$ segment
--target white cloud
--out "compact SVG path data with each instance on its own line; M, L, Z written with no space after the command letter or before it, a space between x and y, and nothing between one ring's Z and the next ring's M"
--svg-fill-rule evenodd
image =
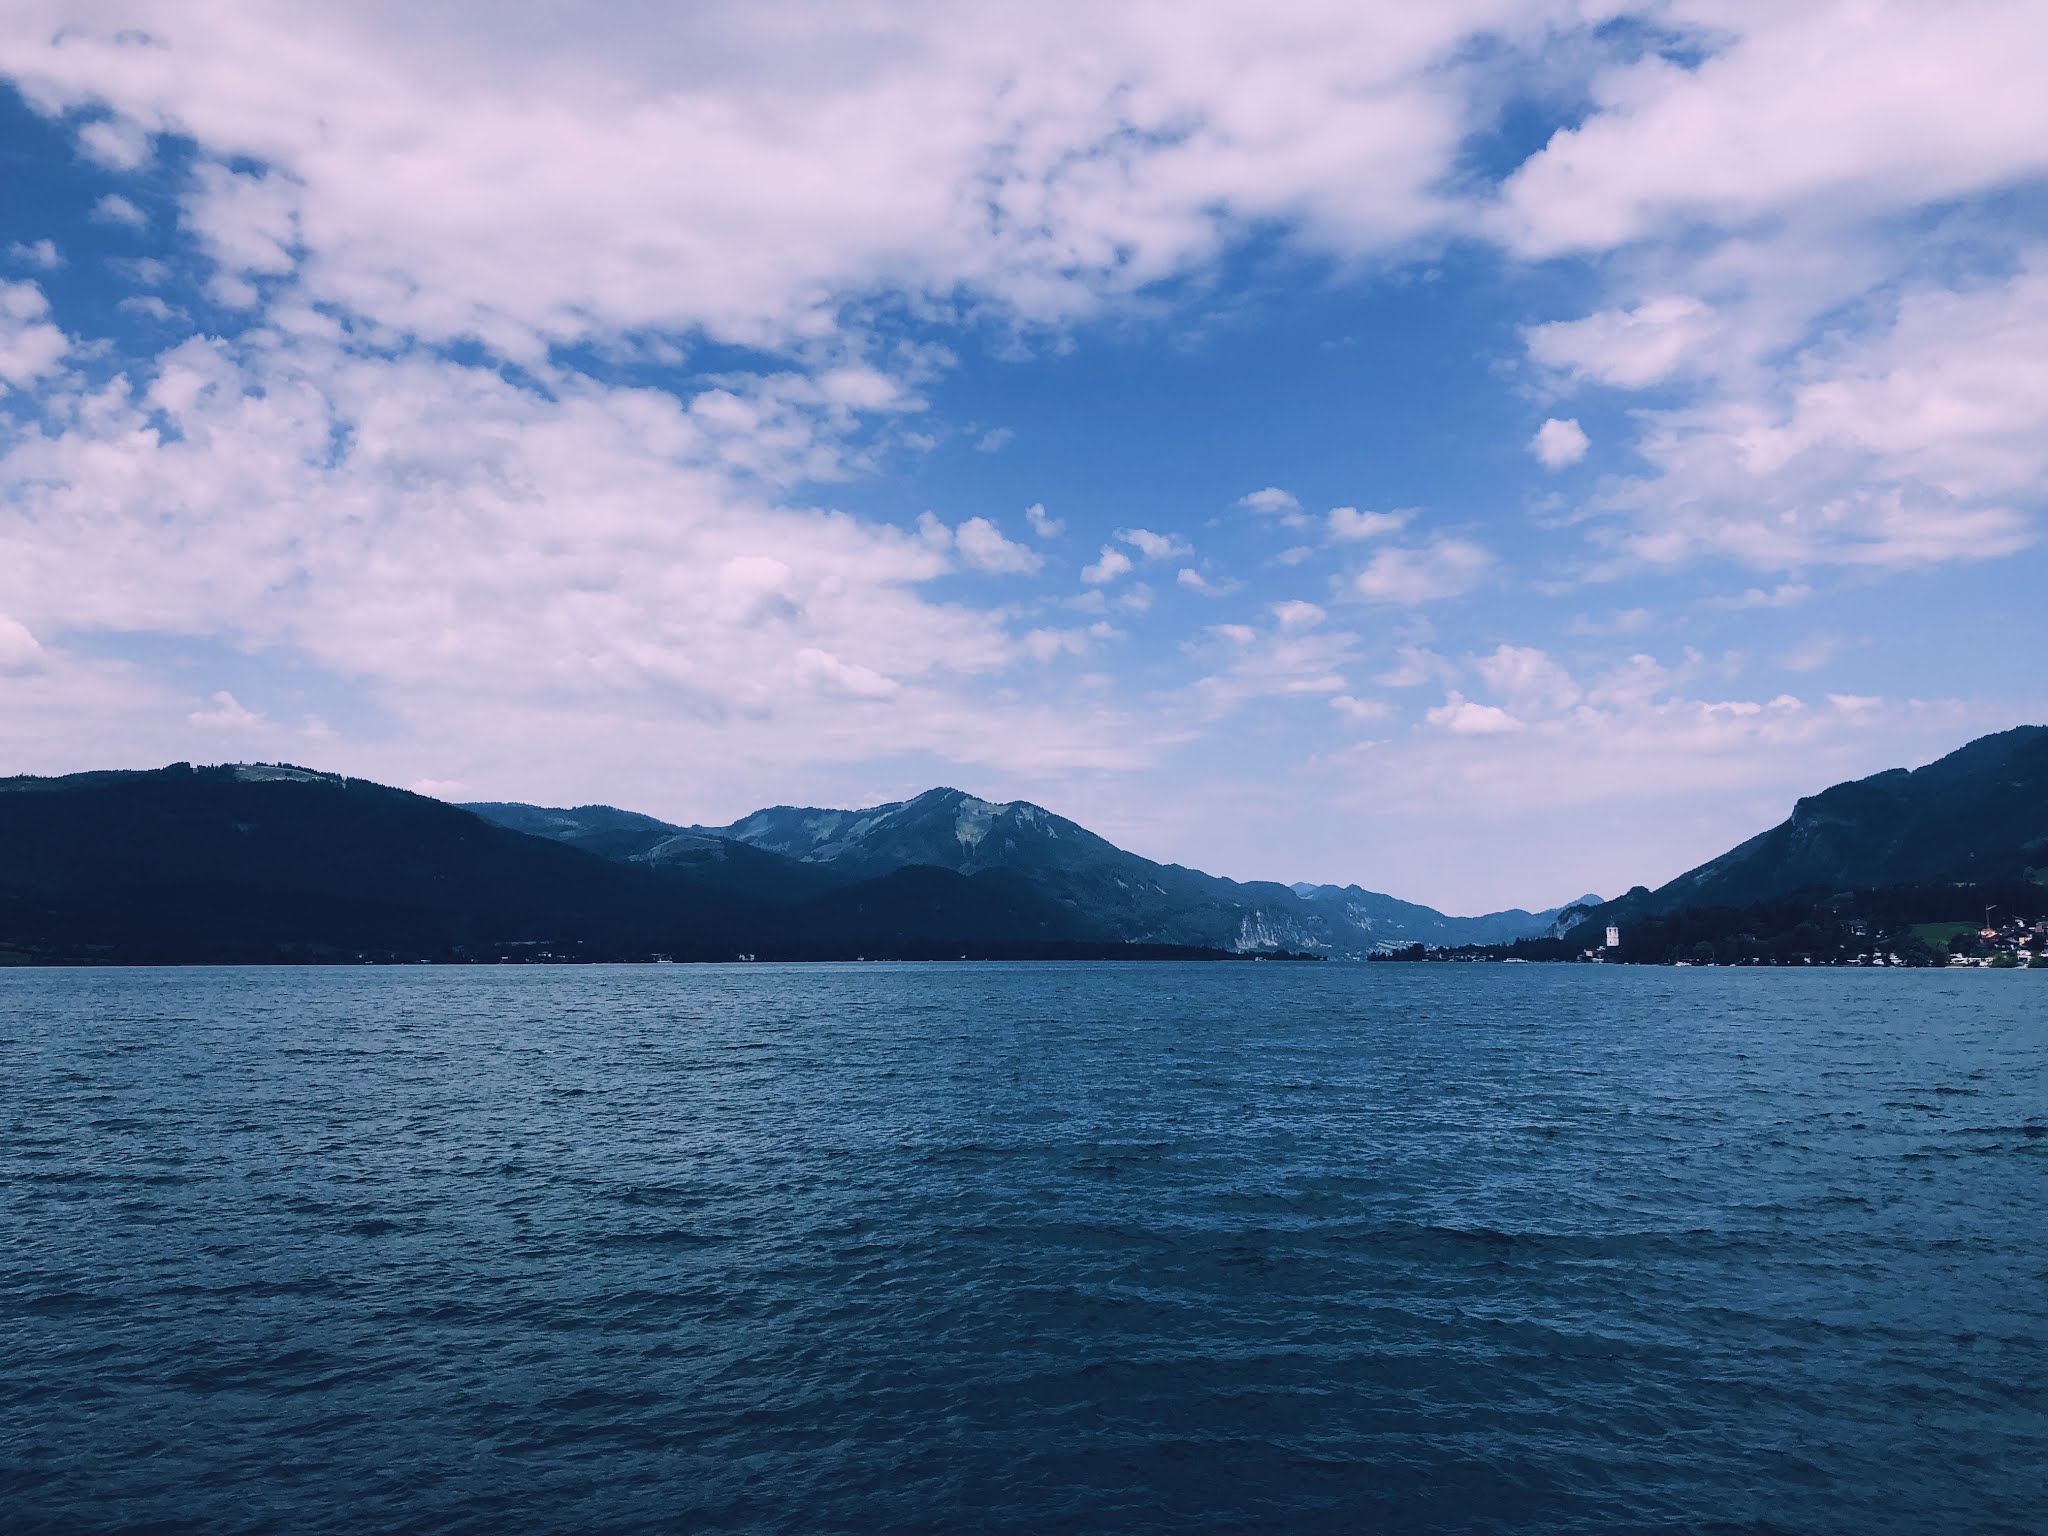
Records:
M159 296L151 295L132 295L118 301L116 308L123 313L135 314L160 323L168 323L187 318L183 312L170 305Z
M1221 597L1230 595L1242 589L1242 583L1234 580L1212 580L1194 568L1182 568L1176 575L1177 584L1206 597Z
M609 743L616 799L644 784L694 818L700 796L818 795L821 765L908 754L1058 772L1144 764L1167 733L1158 720L1019 665L1057 642L1015 635L1046 602L988 612L932 595L946 569L1036 562L986 518L915 534L831 509L826 488L961 429L903 420L950 359L903 343L899 315L928 335L988 326L1023 355L1093 317L1164 313L1175 277L1205 288L1252 229L1354 277L1488 229L1515 254L1599 250L1588 314L1526 331L1537 399L1584 387L1668 390L1639 421L1645 472L1603 491L1581 524L1616 570L1724 557L1773 574L1730 603L1791 601L1816 563L1889 569L2024 548L2043 500L2038 262L2015 247L2016 218L1967 199L2038 178L2048 159L2028 7L1982 0L1956 10L1468 0L1445 6L958 9L658 7L593 15L371 4L292 12L134 0L104 26L66 0L23 0L0 24L0 72L103 164L144 163L154 134L180 138L178 219L200 258L119 266L132 282L185 282L243 313L154 361L63 336L34 288L0 319L0 380L38 391L39 421L0 445L0 607L50 645L0 708L8 753L70 708L79 744L178 741L191 700L70 661L69 636L172 633L289 657L357 692L389 721L388 744L333 743L398 782L427 767L500 792L590 794L590 741ZM1743 752L1809 779L1850 729L1889 730L1906 708L1688 699L1654 662L1546 690L1492 654L1463 669L1416 646L1388 674L1481 691L1526 727L1472 743L1440 722L1385 752L1390 796L1525 800L1583 765L1715 786L1761 782ZM1384 540L1339 592L1409 604L1477 589L1498 567L1475 541L1400 534L1395 514L1337 508L1309 539ZM1578 101L1584 72L1649 40L1705 56L1605 70L1580 128L1560 134L1494 197L1465 174L1465 151L1538 56L1550 99ZM1346 700L1349 636L1246 628L1248 670L1212 657L1207 708L1266 692ZM692 380L678 400L578 374L579 351L633 364L747 356L750 374ZM1132 555L1107 548L1085 599L1102 614ZM1270 486L1239 505L1306 529L1299 500ZM1175 579L1196 593L1236 587L1188 568ZM1621 10L1651 24L1589 32Z
M1300 600L1284 600L1270 605L1276 620L1282 631L1295 631L1313 628L1322 624L1327 616L1325 610L1315 604Z
M992 454L1000 452L1014 441L1016 435L1013 429L1006 427L999 427L985 431L974 445L976 453Z
M0 674L29 671L41 665L44 657L43 649L33 634L23 624L0 613Z
M1730 610L1782 608L1795 606L1813 594L1812 586L1799 582L1783 582L1767 590L1759 587L1750 587L1739 593L1709 599L1709 606Z
M1491 815L1527 806L1530 787L1540 785L1545 805L1564 807L1640 799L1666 800L1719 787L1783 781L1801 785L1803 793L1844 774L1832 771L1845 734L1939 710L1857 696L1831 695L1819 707L1787 694L1764 700L1689 698L1683 688L1684 669L1661 668L1651 657L1640 656L1583 687L1572 683L1573 705L1532 701L1522 710L1491 709L1452 691L1443 706L1429 712L1427 722L1448 735L1514 736L1518 742L1482 753L1445 753L1419 733L1409 748L1375 760L1386 790L1400 796L1450 797L1476 813L1492 800ZM1801 758L1827 746L1825 766Z
M1505 184L1490 227L1525 256L1600 251L1608 294L1591 315L1527 328L1528 355L1557 390L1588 384L1679 395L1640 415L1636 449L1651 471L1606 491L1591 510L1619 516L1622 526L1592 533L1618 556L1603 572L1720 559L1771 572L1835 563L1888 571L2009 555L2037 541L2036 514L2048 489L2048 412L2042 405L2048 259L2034 225L1995 200L2048 176L2048 104L2037 87L2044 33L2039 8L2020 0L1978 0L1957 10L1836 0L1805 7L1739 7L1683 0L1663 17L1692 58L1650 57L1608 69L1594 81L1594 112L1527 161Z
M792 370L748 376L726 376L688 399L687 409L711 456L728 471L781 486L804 480L838 480L873 467L873 454L850 447L850 439L860 430L863 406L848 403L849 398L874 401L873 410L893 413L919 407L916 395L868 370L844 369L831 380Z
M64 262L62 255L52 240L44 238L31 242L17 242L10 245L8 253L13 260L42 271L53 271L63 266Z
M1214 719L1256 698L1327 697L1345 692L1344 668L1357 656L1358 637L1350 632L1319 630L1292 611L1276 615L1275 625L1267 631L1240 624L1208 625L1202 638L1186 647L1190 655L1208 665L1211 670L1194 685L1193 695L1204 717Z
M1193 546L1178 536L1160 534L1143 528L1118 528L1115 537L1133 548L1148 562L1171 558L1187 557L1193 554Z
M1417 645L1405 644L1397 648L1395 664L1374 679L1382 686L1401 688L1415 687L1437 681L1447 683L1455 681L1460 676L1460 669L1445 657Z
M1462 217L1445 187L1472 124L1465 77L1479 39L1537 48L1569 7L1491 0L1380 13L1365 27L1348 7L1220 4L1173 16L1090 6L811 11L794 27L786 13L720 4L577 18L534 13L501 28L496 12L459 4L395 18L384 6L326 8L315 15L138 0L102 25L57 0L23 0L0 33L0 65L44 111L87 109L196 142L201 169L184 216L229 265L304 241L310 295L396 330L438 340L469 336L521 358L538 344L652 329L696 330L746 344L782 345L830 330L841 297L887 287L940 307L975 296L1027 320L1073 318L1207 263L1245 227L1286 222L1301 245L1344 257L1390 250ZM90 129L100 150L127 128ZM221 170L248 162L268 168L255 178Z
M1371 724L1390 718L1393 713L1393 707L1384 700L1361 699L1348 695L1336 695L1329 700L1331 708L1348 724L1357 725Z
M981 571L992 573L1030 574L1040 570L1044 558L1024 545L1006 539L992 521L977 516L964 522L954 532L955 544L962 558L970 565Z
M1494 565L1493 555L1481 546L1459 537L1441 537L1424 546L1382 549L1351 581L1352 590L1366 599L1378 602L1413 605L1459 596L1474 590L1490 576Z
M1023 637L1023 647L1034 659L1043 662L1062 654L1080 655L1087 653L1093 637L1088 629L1070 629L1034 628Z
M1597 110L1577 128L1562 131L1508 179L1498 226L1514 248L1532 257L1613 248L1702 221L1741 226L1777 214L1864 216L2005 184L2048 170L2048 95L2040 91L2041 12L2031 0L1975 0L1963 7L1892 5L1875 10L1854 0L1793 6L1737 6L1691 0L1669 7L1668 22L1688 29L1709 54L1692 69L1655 55L1607 72L1596 85Z
M49 318L49 305L40 288L33 282L0 283L0 394L8 387L20 390L54 373L71 348L70 339Z
M1059 537L1066 531L1064 522L1049 515L1042 504L1034 503L1025 509L1025 517L1034 535L1043 540L1051 540Z
M1473 669L1492 693L1518 714L1562 712L1578 702L1582 691L1564 667L1538 648L1501 644L1490 654L1473 659Z
M834 366L817 376L817 389L830 405L858 411L881 411L901 409L910 404L898 382L866 364Z
M226 271L217 271L205 282L204 291L213 304L225 310L236 311L254 311L262 304L263 293L255 284L240 276ZM527 358L522 360L529 361L538 359Z
M857 663L850 663L832 653L807 646L795 653L793 669L796 679L821 691L862 699L889 699L901 692L901 685L895 680L873 669Z
M1649 297L1631 308L1605 311L1576 320L1555 322L1529 328L1524 334L1529 353L1538 363L1581 379L1634 390L1660 383L1699 358L1700 351L1714 335L1718 324L1711 306L1688 294Z
M1589 439L1576 420L1552 418L1544 422L1531 440L1529 448L1546 469L1556 471L1577 463L1584 457L1589 447Z
M1131 558L1110 545L1106 544L1101 547L1099 559L1082 570L1081 575L1083 581L1091 585L1101 585L1112 581L1134 569Z
M1878 325L1820 337L1791 361L1784 386L1744 379L1696 404L1647 414L1639 448L1652 473L1614 489L1596 505L1629 521L1617 540L1624 553L1657 566L1718 555L1764 571L1832 563L1897 568L2008 556L2039 536L2028 510L2048 488L2048 250L2041 247L2010 277L1964 289L1922 288L1898 298Z
M1457 735L1495 735L1516 732L1526 729L1525 723L1503 709L1470 701L1457 691L1451 691L1443 704L1426 712L1427 723Z
M264 714L259 710L252 710L241 704L230 691L218 691L211 695L210 708L191 712L187 717L188 724L207 729L238 731L253 729L267 723Z
M172 270L166 262L154 257L118 257L106 259L105 264L110 271L136 284L152 287L161 286L171 278Z
M425 358L359 357L315 336L271 335L243 346L189 340L112 384L54 398L49 432L15 436L0 453L0 610L41 637L81 631L205 635L247 650L290 656L365 693L389 723L375 744L345 739L322 749L357 772L404 783L425 760L500 792L575 791L594 771L612 774L618 793L695 815L694 796L750 796L772 780L793 794L832 763L919 751L951 762L1130 768L1154 752L1152 728L1100 705L1081 710L983 685L1025 655L1000 614L930 600L918 589L944 572L955 547L830 511L781 508L732 479L725 430L669 396L560 377L547 398L487 368ZM830 436L824 403L771 418ZM127 715L109 740L177 742ZM576 744L611 743L603 764ZM164 710L139 694L121 709Z
M90 122L78 131L78 139L81 149L101 165L118 172L133 172L147 165L153 156L152 136L142 125L126 118L106 118Z
M1277 487L1267 487L1241 496L1236 503L1240 508L1264 515L1282 515L1300 512L1300 503L1292 493Z
M138 205L128 198L119 194L109 193L98 199L93 207L93 215L98 221L133 228L141 228L147 225L148 217Z
M1400 531L1413 519L1413 509L1403 509L1387 512L1363 512L1353 507L1336 507L1327 514L1328 531L1332 538L1347 541L1365 540Z
M1789 694L1759 701L1688 698L1684 689L1697 657L1671 668L1642 653L1582 683L1541 649L1503 644L1474 666L1501 704L1480 703L1455 690L1424 718L1427 725L1450 736L1526 737L1528 742L1497 758L1447 758L1417 736L1410 751L1379 759L1375 769L1417 794L1438 775L1432 794L1455 793L1454 785L1508 795L1540 783L1547 804L1562 806L1594 803L1605 799L1666 798L1719 782L1755 782L1756 764L1741 761L1746 751L1788 762L1791 750L1875 723L1888 707L1880 699L1838 695L1818 709Z

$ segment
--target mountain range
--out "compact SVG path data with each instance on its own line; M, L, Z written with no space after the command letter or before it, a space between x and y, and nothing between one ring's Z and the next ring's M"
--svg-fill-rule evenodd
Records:
M1306 954L1348 959L1408 946L1498 945L1542 935L1572 939L1666 914L1879 888L2048 880L2048 727L2028 726L1981 739L1920 770L1892 770L1800 800L1786 821L1655 890L1640 886L1609 903L1590 895L1563 908L1455 917L1358 886L1240 882L1142 858L1035 804L986 801L949 787L863 810L773 806L722 826L681 825L607 806L453 805L386 786L286 765L241 764L0 779L0 961L232 961L392 959L1069 956Z
M944 786L906 800L855 810L781 806L763 809L725 826L677 826L603 805L564 809L482 802L464 807L501 826L558 841L629 864L671 869L717 861L739 865L765 882L820 889L870 880L907 868L939 869L975 880L1001 871L1062 915L1076 937L1199 946L1239 953L1286 950L1352 958L1407 943L1497 944L1550 929L1566 908L1457 917L1359 887L1235 881L1131 854L1078 824L1026 801L992 802Z
M175 766L0 780L0 959L223 962L283 960L922 955L1053 956L1158 953L1363 955L1384 944L1498 941L1547 929L1558 913L1509 912L1461 919L1358 888L1244 884L1141 858L1034 804L988 802L949 788L862 811L772 807L725 827L685 827L611 807L457 806L382 785L289 765Z

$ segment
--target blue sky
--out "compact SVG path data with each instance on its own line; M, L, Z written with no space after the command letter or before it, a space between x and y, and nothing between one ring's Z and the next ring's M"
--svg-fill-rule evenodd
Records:
M1441 6L818 7L562 8L29 3L0 33L0 772L284 758L458 797L617 803L680 820L724 821L764 803L871 804L940 783L1047 804L1144 853L1242 877L1351 881L1465 912L1661 881L1781 817L1793 796L2048 714L2040 578L2048 416L2048 25L2038 6L1462 0Z

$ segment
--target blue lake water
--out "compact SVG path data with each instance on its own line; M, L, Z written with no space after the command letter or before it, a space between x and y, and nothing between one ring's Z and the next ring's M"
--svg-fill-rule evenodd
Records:
M1413 1531L2040 1532L2048 1529L2048 975L1268 964L0 971L0 1524L13 1531Z

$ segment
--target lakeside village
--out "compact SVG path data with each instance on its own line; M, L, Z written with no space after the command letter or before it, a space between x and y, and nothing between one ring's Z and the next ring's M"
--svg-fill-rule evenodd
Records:
M1852 955L1803 953L1790 957L1763 959L1741 957L1727 964L1788 964L1878 967L2019 969L2048 967L2048 920L2012 920L2000 927L1988 926L1973 930L1966 924L1921 924L1907 930L1903 940L1897 935L1882 937ZM1584 949L1578 958L1585 963L1604 963L1622 947L1619 926L1608 925L1602 946ZM1665 962L1680 967L1721 964L1710 941L1702 941L1693 958L1678 958ZM1846 925L1856 937L1871 938L1868 922L1853 919Z
M1482 961L1693 966L1808 966L1902 968L2048 969L2048 917L2031 911L2002 918L1990 908L1979 921L1909 922L1848 915L1817 907L1784 908L1761 905L1755 908L1691 910L1630 925L1608 924L1602 931L1581 928L1562 938L1524 939L1509 945L1428 948L1418 943L1370 957L1382 961L1478 962Z

